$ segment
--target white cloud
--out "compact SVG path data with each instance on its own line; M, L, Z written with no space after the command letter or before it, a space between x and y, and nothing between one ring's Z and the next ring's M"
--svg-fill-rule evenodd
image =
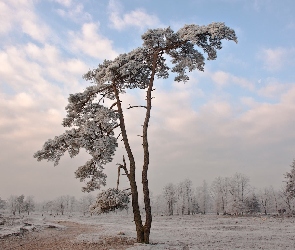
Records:
M5 34L13 30L14 29L18 31L20 30L19 27L21 27L22 32L26 34L35 40L41 42L45 42L48 37L49 37L50 31L49 27L35 14L34 7L34 1L6 1L4 4L4 0L0 2L0 22L1 24L0 33Z
M29 108L33 106L34 104L33 98L29 95L26 93L22 93L24 92L17 94L12 101L13 104L17 104L15 105L22 108Z
M240 100L241 104L244 105L248 106L248 107L252 108L258 105L258 104L253 97L241 97Z
M63 84L69 89L74 90L80 85L81 75L87 72L88 68L85 63L78 59L63 59L56 47L46 44L40 47L34 44L30 43L24 46L11 46L0 52L0 62L2 66L0 69L1 76L1 80L7 83L17 91L24 91L25 88L32 89L35 91L45 91L44 93L40 93L41 95L46 94L44 87L51 87L51 83L49 82ZM54 96L52 96L53 100Z
M228 102L224 101L210 101L201 107L200 111L203 115L208 116L208 115L214 117L218 118L219 117L228 118L231 114L232 116L232 108L230 104Z
M261 53L261 58L264 62L264 67L268 70L272 71L281 69L283 66L286 59L287 54L287 50L283 48L278 48L274 49L263 49Z
M208 72L205 74L208 76L210 76L214 83L216 83L218 87L223 87L230 84L235 84L241 87L249 90L252 91L256 88L255 87L254 83L244 78L235 76L229 73L222 71L218 71L216 72L212 72L214 73Z
M235 76L231 76L231 79L233 83L238 85L249 90L254 91L255 87L255 84L251 81L247 80L247 79Z
M58 9L56 10L57 12L61 17L68 18L76 22L82 22L89 21L92 19L91 15L87 12L84 11L84 7L82 4L78 4L70 7L71 6L66 6L69 8L65 9Z
M109 8L110 16L109 18L111 22L111 26L116 29L121 30L125 29L125 28L130 26L134 26L141 29L147 28L151 28L161 26L160 22L157 16L146 13L145 10L141 9L137 9L125 14L124 13L121 17L121 8L119 2L114 0L110 0L109 4Z
M212 78L215 83L216 83L218 84L216 85L223 86L229 83L230 78L230 74L227 73L222 71L217 71L212 74Z
M72 0L52 0L55 2L60 3L58 4L62 5L66 7L70 7L72 4Z
M264 49L258 54L258 58L261 59L264 65L264 68L270 71L276 71L280 70L287 65L290 61L294 61L295 48L285 48L277 47L279 48L271 49Z
M33 193L37 198L42 199L41 193L46 194L50 185L45 183L49 175L56 180L60 179L60 186L49 189L56 197L63 187L64 180L68 178L71 188L75 187L73 192L80 196L80 188L81 184L74 178L73 169L65 167L74 163L72 162L60 169L52 168L52 164L41 163L37 163L33 157L33 153L40 149L46 140L60 134L66 130L60 125L65 114L65 108L69 93L74 93L83 89L85 82L80 78L83 73L87 72L88 68L84 62L76 58L65 58L57 47L49 44L39 45L29 43L25 45L11 46L4 47L0 52L0 85L1 89L0 98L0 131L1 173L0 177L1 189L6 195L21 192L28 195ZM76 159L75 164L79 165L84 163L85 158L81 160ZM7 178L15 175L15 179ZM46 169L41 167L46 165ZM43 191L39 193L39 189Z
M288 166L291 152L294 148L294 144L290 144L285 141L295 141L295 133L293 127L295 120L294 116L295 104L295 87L286 91L277 104L257 103L252 97L243 97L241 101L248 106L247 110L237 110L238 104L213 99L209 100L195 111L190 104L191 94L180 93L178 88L168 93L155 94L157 98L153 101L152 118L153 124L150 129L151 161L151 166L161 167L161 173L173 169L175 177L166 177L168 182L188 177L186 173L194 175L195 181L200 183L204 179L208 180L218 176L211 175L216 171L220 174L221 169L229 172L243 172L251 178L266 175L264 166L268 166L269 179L259 185L268 185L270 180L275 186L279 186L283 177L281 166ZM198 171L202 171L202 177L197 176ZM151 171L157 172L156 168L151 167ZM281 178L275 178L280 174ZM159 177L154 177L159 181Z
M269 78L270 79L266 79L266 83L262 87L257 90L257 93L262 96L270 98L280 98L282 94L288 90L289 86L289 84L284 84L279 82L278 80Z
M1 22L0 29L0 35L2 32L2 34L7 32L12 29L12 17L10 11L10 9L8 5L2 1L0 1L0 24Z
M94 23L84 23L81 32L77 33L71 32L70 35L72 42L71 46L73 50L81 52L89 56L103 60L104 59L113 59L117 56L117 52L113 49L112 45L112 41L104 37L98 33L99 25Z
M39 24L35 18L33 17L29 17L28 19L24 21L22 25L22 29L24 33L29 35L32 38L37 41L42 42L44 43L47 39L49 34L49 30L45 25Z

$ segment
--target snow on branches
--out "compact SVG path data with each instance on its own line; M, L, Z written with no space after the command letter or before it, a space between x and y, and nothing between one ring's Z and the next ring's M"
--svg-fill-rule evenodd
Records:
M79 181L84 181L88 178L90 178L86 186L81 190L89 192L105 184L106 175L102 173L103 168L102 165L111 162L117 146L117 139L114 135L113 129L117 126L117 118L118 116L114 111L96 103L93 103L81 108L79 114L75 115L76 114L74 109L68 109L68 117L64 119L64 125L69 126L75 126L75 128L68 130L60 136L56 136L53 140L49 139L43 146L43 148L35 153L34 156L39 161L46 159L49 161L53 161L55 166L58 165L60 159L67 150L71 158L72 157L76 156L83 147L93 158L76 171L76 177L81 179Z
M212 23L206 26L201 26L193 24L189 25L186 25L177 32L176 33L169 27L165 29L151 29L141 36L144 41L143 46L150 51L156 51L159 53L166 53L171 57L171 61L174 66L171 71L177 73L174 81L185 81L190 80L186 74L186 68L190 71L197 69L203 71L204 63L204 57L195 47L201 48L208 55L207 60L215 60L217 56L216 50L222 49L221 39L232 40L237 42L237 38L234 30L228 27L223 23ZM165 71L169 69L166 65ZM165 60L161 55L161 60Z
M290 172L287 172L285 176L286 180L286 185L285 189L287 194L290 199L294 199L295 197L295 160L293 160L293 161L290 167L292 167L291 168Z
M113 188L110 188L98 194L95 204L91 205L89 210L93 213L99 214L103 213L107 213L111 211L115 211L117 209L121 210L129 208L128 207L128 205L130 201L129 196L131 194L124 190L121 190Z
M105 186L106 184L106 174L103 173L103 169L104 169L102 165L97 163L94 159L90 159L92 160L87 161L85 165L79 167L75 173L76 178L79 178L81 182L89 178L91 179L86 183L86 187L82 187L82 191L84 192L88 192L96 190L101 188L101 185Z
M147 141L147 130L151 107L151 91L153 90L154 78L168 78L170 69L166 63L167 54L171 59L172 67L171 72L176 73L175 81L187 81L189 78L185 72L197 69L203 71L205 62L204 55L196 49L201 48L209 60L216 60L216 51L222 48L221 39L237 41L235 32L222 23L212 23L206 26L186 25L175 33L170 27L163 29L152 29L142 35L143 46L135 49L128 53L121 54L113 60L106 60L95 69L88 72L82 77L93 84L86 88L82 93L70 94L66 108L67 115L63 120L63 126L71 128L61 135L49 140L44 144L43 148L33 155L39 161L45 159L52 161L57 166L61 157L67 150L71 157L76 156L82 147L93 157L85 165L78 168L75 175L82 181L88 180L87 185L82 191L91 191L105 184L106 176L103 172L103 165L112 161L117 145L117 138L114 132L115 128L120 127L122 136L129 159L131 168L135 171L135 163L131 149L128 143L123 113L119 94L123 93L128 89L147 89L147 106L137 105L133 107L145 107L148 119L144 130L143 140ZM100 104L106 98L115 101L110 107ZM142 144L148 146L147 142ZM129 181L135 182L135 179ZM145 152L148 152L146 147Z

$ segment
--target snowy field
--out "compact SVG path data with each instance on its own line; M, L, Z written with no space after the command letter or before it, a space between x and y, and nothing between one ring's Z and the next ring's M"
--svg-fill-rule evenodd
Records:
M183 216L154 216L153 220L150 245L136 244L133 246L121 249L135 250L164 249L176 250L191 249L210 249L214 250L243 249L295 249L295 218L266 216L250 217L231 217L212 215L187 215ZM0 239L5 237L5 235L16 235L22 230L32 231L37 230L41 230L49 227L62 231L67 229L58 223L65 221L68 222L73 222L85 225L94 226L100 229L94 232L81 233L70 240L77 242L85 242L98 243L107 237L122 237L127 239L136 238L135 226L131 216L125 213L94 216L69 216L67 215L54 217L50 216L32 215L24 218L6 220L6 223L0 221Z

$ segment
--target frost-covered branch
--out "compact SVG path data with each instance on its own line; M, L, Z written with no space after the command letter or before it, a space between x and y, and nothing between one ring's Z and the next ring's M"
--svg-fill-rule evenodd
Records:
M139 107L147 109L147 107L145 106L139 105L131 106L129 103L129 107L126 109L130 109Z
M83 148L92 156L92 160L88 161L84 166L78 168L76 172L76 177L83 181L88 178L91 179L87 182L87 186L82 190L88 192L101 187L101 185L105 185L106 175L102 173L103 167L101 166L111 162L117 146L117 139L114 135L113 131L119 124L117 123L118 115L114 111L95 103L91 103L81 109L81 114L68 121L68 124L77 127L68 130L63 134L47 141L43 146L43 148L35 153L34 156L39 161L44 160L53 161L55 166L59 163L61 157L67 150L71 158L75 156L79 153L81 148Z
M84 192L88 192L93 191L96 189L100 189L102 185L105 186L106 184L106 174L103 173L103 166L95 161L96 160L92 159L88 161L87 161L85 165L79 167L75 173L76 178L79 178L81 182L86 180L87 179L91 179L86 183L86 187L83 187L82 190Z

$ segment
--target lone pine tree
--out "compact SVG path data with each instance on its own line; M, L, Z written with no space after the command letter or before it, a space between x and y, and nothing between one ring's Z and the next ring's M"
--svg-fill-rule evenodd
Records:
M104 165L111 162L118 145L117 141L120 135L123 141L128 161L123 156L123 161L120 165L129 180L132 199L132 204L138 242L149 243L149 239L152 220L148 181L149 154L148 131L152 105L152 94L155 78L168 78L170 71L176 74L175 81L189 81L187 71L204 70L205 60L203 54L207 54L207 60L216 60L218 50L222 48L222 39L237 41L236 33L223 23L212 23L206 26L187 25L175 32L170 28L151 29L142 35L143 45L128 53L122 54L113 60L106 60L95 69L84 74L84 78L92 83L81 93L71 94L68 99L69 103L66 108L67 114L63 121L63 126L71 128L63 134L45 142L43 149L33 154L38 161L45 159L52 161L57 165L62 155L67 151L71 157L76 156L82 147L90 154L91 158L85 165L79 167L75 174L82 181L87 181L86 186L82 190L88 192L97 189L106 184L106 176L103 172ZM124 114L120 98L127 90L137 88L146 90L145 105L132 106L128 108L142 108L145 113L142 129L143 164L142 169L142 179L145 213L145 223L143 223L139 207L138 190L135 175L136 162L129 141L129 135L126 130ZM172 68L167 67L166 60L170 56ZM108 106L104 103L105 98L111 100L112 104Z

